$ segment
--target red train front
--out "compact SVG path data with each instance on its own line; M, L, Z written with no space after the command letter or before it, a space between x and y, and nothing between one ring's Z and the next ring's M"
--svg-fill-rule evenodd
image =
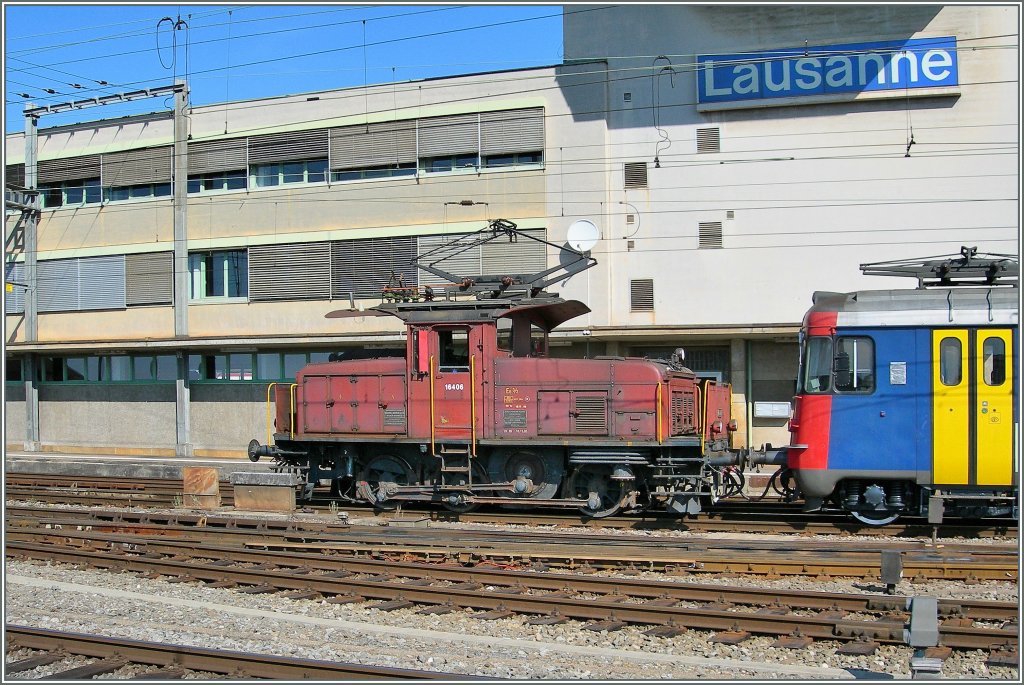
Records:
M547 357L548 332L561 323L589 311L584 304L539 294L535 297L388 303L375 309L402 318L408 326L405 357L340 361L306 366L292 385L276 387L275 445L268 447L250 445L250 456L275 456L281 468L299 471L311 493L313 485L331 483L336 496L389 508L403 501L434 501L459 512L484 503L575 507L592 517L608 516L626 508L663 507L682 513L695 513L722 493L722 470L736 463L737 455L729 450L730 386L699 379L681 364L681 354L665 362L623 358L559 359Z

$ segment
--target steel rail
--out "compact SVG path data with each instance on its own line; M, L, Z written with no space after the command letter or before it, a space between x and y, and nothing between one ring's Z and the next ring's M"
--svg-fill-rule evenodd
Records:
M570 535L555 543L548 537L540 544L532 534L523 538L510 532L400 529L386 533L377 529L303 532L292 528L272 531L266 528L208 527L205 519L202 528L155 524L148 516L136 523L102 522L89 518L65 518L32 511L28 518L8 512L8 535L15 535L22 529L43 525L56 529L92 528L114 533L225 541L269 550L301 552L313 550L354 557L423 559L467 564L488 562L530 566L540 564L578 569L610 568L676 572L726 572L769 575L838 576L878 579L881 569L881 548L900 551L903 568L908 577L1016 579L1018 566L1017 549L968 546L939 550L904 545L836 553L832 541L826 547L802 540L784 542L643 540L628 545L608 543L584 544Z
M462 570L463 585L438 587L416 582L398 582L393 575L360 578L342 570L332 575L315 575L300 567L297 572L275 569L229 567L196 563L196 558L217 557L210 548L196 549L183 544L176 558L118 555L114 549L74 548L7 540L7 553L24 557L178 577L190 580L253 586L261 591L287 590L345 597L354 600L374 599L406 605L425 604L445 610L475 609L487 612L537 614L554 618L618 622L674 628L681 627L717 631L738 631L777 636L797 635L815 639L866 640L897 644L906 644L904 620L852 620L825 613L809 616L791 614L735 612L727 608L674 606L678 600L630 602L623 596L580 599L566 596L565 590L533 596L513 585L511 593L488 590L472 579L475 571ZM942 644L958 649L985 649L1017 643L1017 630L941 626ZM570 589L576 576L561 576L562 586ZM292 558L292 564L299 566L308 560ZM453 570L431 568L440 573Z
M701 532L735 531L772 533L835 534L888 537L897 536L917 537L939 535L946 537L1017 537L1017 521L1008 519L990 519L978 521L948 521L938 526L913 519L877 527L867 526L845 516L835 515L823 520L822 515L802 514L797 505L774 501L768 505L737 500L720 502L694 520L655 511L596 520L580 515L544 512L517 513L511 512L482 512L462 513L433 509L422 511L407 506L398 512L374 512L375 516L385 519L397 516L420 515L435 520L503 524L576 526L646 530L677 530ZM10 474L6 476L8 499L22 498L67 503L112 504L100 495L88 500L88 490L122 492L126 485L141 485L141 494L160 494L152 499L153 504L173 504L174 495L180 495L181 486L171 479L125 479L97 476L84 478L49 474ZM325 512L333 505L331 499L315 497L309 506ZM222 497L227 504L233 499L230 482L222 481L220 485ZM370 512L373 508L363 503L344 502L346 508ZM73 486L87 492L60 492ZM144 504L143 498L134 498L130 504Z
M116 658L128 663L164 666L243 677L289 680L316 679L347 680L473 680L481 678L459 674L306 659L203 648L189 645L150 642L97 635L49 630L13 624L5 624L5 635L8 651L14 647L48 651L61 651L74 655L107 659Z

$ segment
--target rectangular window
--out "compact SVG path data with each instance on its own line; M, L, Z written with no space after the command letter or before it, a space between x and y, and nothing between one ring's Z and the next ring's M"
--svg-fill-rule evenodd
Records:
M8 357L5 361L5 382L22 382L24 379L23 360L20 358Z
M1006 380L1006 362L1005 343L1002 338L987 338L983 344L983 366L984 384L991 386L999 386L1004 384Z
M835 358L834 367L835 371L834 386L837 392L845 392L868 393L873 392L875 385L873 340L866 337L838 337L835 342Z
M940 343L939 350L940 382L946 386L955 386L960 385L962 378L962 346L960 340L956 338L945 338Z
M64 206L79 206L87 204L99 204L102 200L102 193L99 178L72 180L56 183L39 184L43 208L54 208Z
M117 186L106 188L107 199L112 202L130 199L139 199L163 197L171 196L172 192L170 183L158 183L154 184L143 184L128 186Z
M226 250L194 253L189 254L190 286L190 299L195 300L218 297L248 297L248 267L246 250Z
M87 358L83 357L75 357L66 359L67 369L67 381L83 381L87 380Z
M542 158L541 152L524 152L522 153L511 153L488 155L483 158L483 166L487 168L516 167L534 165L540 165Z
M228 356L229 360L228 380L253 380L253 354L249 353L233 353Z
M245 189L248 176L244 170L238 170L213 173L188 175L188 193L193 194Z
M446 172L462 169L475 169L479 163L479 157L474 153L469 154L450 155L422 158L420 161L420 166L422 170L429 173Z
M282 378L281 371L281 355L278 353L259 353L257 356L257 374L259 379L276 380Z
M802 386L805 393L816 394L829 393L831 389L831 373L833 357L832 350L832 341L831 337L819 336L808 338L805 346L803 363L804 375Z
M403 164L367 167L359 169L343 169L332 172L332 180L337 181L343 181L369 179L376 178L385 178L416 175L415 163L405 163Z
M156 366L155 357L147 356L137 356L133 358L133 368L134 380L153 380L155 377Z
M286 162L255 165L251 166L253 182L256 187L270 187L285 184L312 183L324 182L327 176L328 160L325 158L303 161Z
M126 356L114 356L110 358L110 380L115 381L128 381L132 380L132 362L130 357Z
M174 381L177 377L177 358L173 355L161 355L156 357L156 380L161 381Z
M286 353L283 355L284 367L283 377L289 379L295 378L297 374L307 363L307 358L305 353Z
M438 331L439 351L440 349L439 371L462 371L468 369L469 363L469 331L465 329L458 329L447 331Z

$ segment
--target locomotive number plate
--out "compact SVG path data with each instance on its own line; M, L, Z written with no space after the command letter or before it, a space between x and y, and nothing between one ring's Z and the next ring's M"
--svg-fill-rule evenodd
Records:
M465 389L463 383L446 383L444 387L445 391L462 391Z

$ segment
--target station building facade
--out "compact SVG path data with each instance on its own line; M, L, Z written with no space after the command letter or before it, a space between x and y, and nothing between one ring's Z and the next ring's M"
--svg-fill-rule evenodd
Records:
M908 287L914 283L860 276L859 263L957 252L962 244L1010 254L1019 251L1019 19L1016 6L568 6L562 65L188 107L186 194L176 212L174 200L174 116L167 112L47 128L41 118L37 141L39 198L34 336L26 324L24 288L5 293L5 444L10 448L239 456L250 438L266 436L268 384L288 381L302 365L357 349L401 346L400 321L357 313L380 302L381 289L399 275L407 285L443 285L430 274L409 270L408 259L502 217L556 245L565 243L569 226L583 218L598 226L597 265L552 289L590 305L592 312L562 326L551 341L557 356L614 355L665 357L682 346L691 369L732 383L737 446L787 443L788 406L797 372L797 333L813 292ZM540 271L560 259L557 248L524 241L488 244L444 265L457 274ZM24 283L24 215L6 212L5 280ZM6 136L6 184L24 185L25 136ZM187 242L175 259L175 221L184 223ZM175 321L175 303L187 302L185 322ZM355 312L342 320L324 317L338 308Z

